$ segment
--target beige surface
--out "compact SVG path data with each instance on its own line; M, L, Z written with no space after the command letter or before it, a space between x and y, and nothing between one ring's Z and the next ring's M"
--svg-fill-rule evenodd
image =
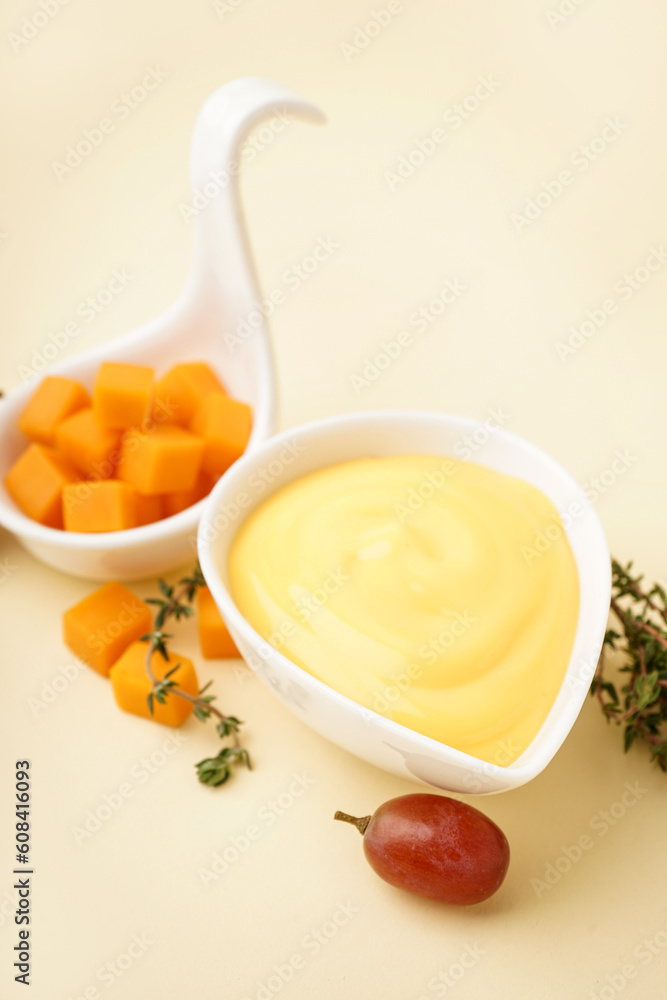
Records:
M326 128L291 125L249 165L242 183L263 288L287 287L283 277L323 237L341 245L308 281L289 294L271 322L278 359L282 426L351 408L422 406L482 417L501 406L509 427L549 450L584 483L610 469L619 448L632 458L596 503L613 551L656 577L667 574L662 536L666 491L664 413L666 262L631 297L613 288L667 238L664 172L665 10L656 0L563 2L573 12L551 27L546 14L557 2L404 2L387 27L354 55L340 49L383 3L238 0L218 4L165 1L69 2L17 52L8 37L39 5L7 0L0 15L2 131L0 374L4 389L19 383L19 368L77 313L78 304L104 287L114 269L127 268L134 280L63 352L73 352L131 328L169 304L187 274L191 234L178 209L188 199L187 150L194 117L206 95L231 76L255 74L277 77L320 104L330 116ZM87 584L48 571L1 537L3 670L0 994L25 995L11 980L11 829L7 809L12 760L30 756L34 772L34 999L98 996L130 1000L236 1000L264 998L576 997L656 998L664 994L667 910L663 875L667 785L639 752L623 757L619 736L588 702L570 738L546 773L524 788L480 803L509 836L514 857L503 891L484 908L459 912L398 894L368 870L356 831L331 823L334 808L365 812L414 786L362 764L304 728L254 678L226 664L201 664L202 677L214 677L224 705L244 718L256 769L216 792L197 786L191 764L212 747L212 736L192 720L182 732L188 741L144 780L144 764L169 734L118 712L103 681L83 668L43 712L32 703L72 659L59 640L59 613L90 590ZM151 68L160 67L168 76L78 168L58 182L51 164ZM448 280L464 283L467 291L374 382L356 394L350 380ZM584 346L563 362L554 346L611 296L619 308ZM437 127L448 136L412 175L392 191L385 174ZM519 235L511 218L566 168L573 182ZM126 781L134 794L80 847L72 830ZM205 887L199 873L251 825L260 833L230 868ZM442 117L490 74L494 91L458 129ZM576 150L602 133L607 117L621 123L607 149L584 170ZM546 890L534 884L585 834L588 850ZM120 977L97 971L126 951L135 933L152 942ZM336 917L336 933L319 946L311 935ZM268 979L299 954L289 983ZM468 968L454 986L433 977L458 976L466 947ZM295 798L294 774L307 775L307 789ZM196 651L188 628L177 649Z

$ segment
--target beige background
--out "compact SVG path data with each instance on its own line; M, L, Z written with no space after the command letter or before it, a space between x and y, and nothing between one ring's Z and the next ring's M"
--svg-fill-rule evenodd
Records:
M277 78L319 104L330 117L325 128L291 124L247 167L242 186L263 289L285 288L284 273L306 257L321 236L341 245L277 311L271 322L279 375L281 426L353 408L426 407L485 418L490 408L503 407L508 427L547 449L584 483L607 471L605 492L595 501L613 551L655 577L667 576L662 531L667 494L664 419L666 262L626 300L613 287L667 240L665 173L666 12L658 0L562 0L563 20L548 17L557 0L404 1L383 30L355 53L341 50L384 0L229 2L71 0L17 52L9 36L40 9L33 0L5 0L0 18L3 183L0 196L0 378L5 390L19 383L23 367L121 267L134 276L127 288L61 354L65 356L128 330L169 305L186 277L192 239L178 206L188 201L187 155L192 123L204 98L227 79L249 73ZM588 701L568 741L546 772L523 789L480 802L509 835L513 857L507 882L496 898L477 910L452 910L393 891L367 869L357 833L330 821L335 808L364 812L416 786L366 766L304 728L240 665L200 663L200 677L213 677L225 707L243 718L256 767L216 792L197 786L191 765L212 748L212 735L193 720L182 730L187 742L143 780L144 764L169 734L117 711L104 681L82 668L43 711L36 703L72 658L59 640L60 612L89 592L89 585L41 567L4 534L0 539L3 688L0 892L0 994L25 995L12 981L10 778L14 759L30 757L34 772L34 1000L101 996L121 1000L240 1000L257 997L472 998L662 996L666 962L664 859L667 783L639 751L623 757L619 736ZM450 278L466 284L466 293L371 384L357 394L350 380ZM76 170L58 182L52 166L152 66L168 76ZM554 346L611 296L619 309L565 362ZM438 126L448 138L392 191L385 174ZM126 781L134 794L80 847L72 831ZM572 183L519 234L511 218L566 168ZM248 850L205 888L199 872L252 825L260 832ZM498 87L458 129L443 123L443 115L490 74ZM606 118L616 119L618 137L584 170L576 150L602 134ZM125 953L135 934L151 942L120 976L98 971ZM559 879L550 868L586 833L592 846ZM441 984L469 945L478 958L454 985ZM337 915L341 926L317 951L311 935ZM271 977L297 953L304 961L286 985ZM289 793L295 772L313 779L302 795ZM195 654L194 634L185 626L177 649ZM618 449L630 453L624 472L609 473ZM617 804L636 781L638 800ZM644 938L658 954L640 951Z

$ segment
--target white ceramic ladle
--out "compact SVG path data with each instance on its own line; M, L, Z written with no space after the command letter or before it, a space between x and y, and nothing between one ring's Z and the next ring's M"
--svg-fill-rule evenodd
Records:
M46 374L70 375L90 389L101 361L113 360L152 365L160 374L177 361L206 360L215 369L231 394L253 406L254 422L248 449L265 440L274 430L275 384L272 354L264 319L257 307L260 297L239 197L238 168L243 161L242 144L251 129L270 115L297 115L317 122L325 119L318 109L283 86L262 78L240 78L223 85L206 100L196 121L191 146L191 180L193 191L204 192L207 202L195 218L195 252L190 276L182 295L167 312L130 333L50 368ZM90 579L135 579L166 572L195 558L195 535L203 501L165 520L126 531L90 534L65 532L42 526L22 513L1 484L8 469L28 443L17 427L17 419L38 382L37 378L11 392L0 403L0 524L15 534L24 547L47 564L65 572ZM252 334L245 339L238 337L239 325L252 314ZM226 345L225 331L235 335Z

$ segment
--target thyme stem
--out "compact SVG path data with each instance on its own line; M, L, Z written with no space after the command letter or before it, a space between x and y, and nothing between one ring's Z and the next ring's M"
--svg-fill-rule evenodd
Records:
M148 598L149 602L159 606L154 631L143 637L148 642L145 659L145 669L151 684L148 700L149 710L153 714L155 700L163 704L168 696L174 695L192 704L195 716L202 722L213 716L218 720L216 728L221 739L231 739L231 745L224 745L215 758L207 758L195 764L200 782L216 786L225 782L231 776L231 764L242 763L251 769L249 752L240 745L239 730L242 723L234 716L226 715L213 705L214 695L203 695L209 686L210 682L195 695L184 690L172 676L178 670L178 664L166 672L162 679L157 678L153 669L153 657L156 652L168 659L166 640L172 637L162 631L162 627L169 618L179 619L193 615L191 604L199 587L204 586L204 580L198 565L191 576L181 580L179 588L169 587L163 579L158 582L164 598Z

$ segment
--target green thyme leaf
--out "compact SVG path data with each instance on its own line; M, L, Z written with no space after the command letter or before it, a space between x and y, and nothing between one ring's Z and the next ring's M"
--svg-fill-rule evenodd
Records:
M596 697L607 720L624 726L624 748L626 752L636 743L646 744L652 758L662 770L667 771L667 595L664 588L657 583L647 589L643 585L643 575L633 575L631 562L625 567L614 560L612 564L612 588L611 611L620 627L607 629L599 662L591 687L591 694ZM619 690L606 676L606 650L612 651L621 660L616 669L624 681Z

